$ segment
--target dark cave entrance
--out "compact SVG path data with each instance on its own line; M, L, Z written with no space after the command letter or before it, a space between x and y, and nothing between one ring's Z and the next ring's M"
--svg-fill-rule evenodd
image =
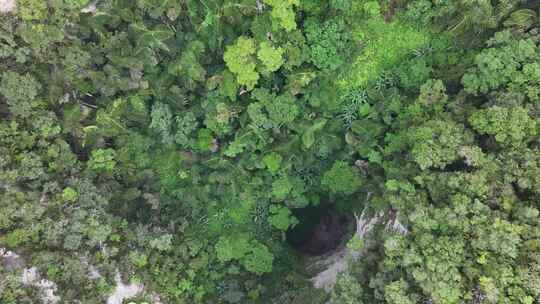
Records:
M333 206L327 203L322 203L318 205L294 210L294 215L298 218L299 222L295 227L287 231L287 240L295 249L304 254L315 256L324 254L337 248L341 243L346 230L347 219L343 216L341 216L334 210Z

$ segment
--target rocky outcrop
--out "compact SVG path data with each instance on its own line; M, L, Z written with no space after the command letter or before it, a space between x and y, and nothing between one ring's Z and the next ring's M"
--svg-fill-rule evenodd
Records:
M329 292L332 290L336 282L338 274L347 270L350 263L357 262L365 252L362 250L353 250L345 246L341 247L315 260L309 264L309 268L319 270L315 276L311 280L314 287L323 289ZM356 229L354 235L364 243L368 241L368 235L371 230L378 225L385 225L386 229L402 234L407 234L408 232L405 226L401 224L397 218L395 210L391 210L386 214L381 214L371 217L368 216L365 209L359 217L355 213Z
M59 303L60 299L56 294L57 292L57 286L54 282L44 279L42 279L40 274L36 267L25 268L25 263L21 256L11 251L9 251L4 248L0 248L0 261L7 271L15 271L23 268L20 280L23 285L37 288L41 294L41 302L44 304L54 304Z
M54 304L59 303L60 297L56 295L57 291L57 285L53 282L46 279L42 279L41 276L36 267L29 268L24 268L22 276L22 281L23 285L36 287L41 293L41 300L43 304Z
M42 278L41 275L36 267L27 267L22 257L16 253L8 250L4 248L0 248L0 263L8 272L22 271L20 279L23 285L37 288L41 294L40 300L42 304L55 304L61 302L61 298L57 295L57 285L53 282ZM115 279L116 285L112 293L107 296L106 304L122 304L124 300L146 293L145 292L143 283L131 283L127 284L122 281L121 275L117 272ZM96 267L88 263L87 258L81 258L81 262L88 267L89 274L88 275L90 279L94 280L102 277ZM151 293L147 294L151 299L151 304L162 304L159 295Z
M357 251L351 250L345 246L342 247L334 251L330 254L312 264L311 267L317 269L324 269L319 272L311 279L313 283L314 287L324 289L327 291L331 291L336 282L338 274L347 270L349 262L353 262L359 259L363 252L364 251ZM375 225L380 222L382 215L371 218L367 217L364 211L360 217L355 215L356 223L356 227L355 236L361 240L365 240L367 233L372 230Z
M15 11L16 7L16 1L14 0L0 0L0 14L5 14L10 13Z
M122 304L124 299L128 299L136 296L142 292L145 287L141 284L132 284L134 283L126 284L121 279L120 273L116 273L115 280L116 286L112 294L108 296L107 300L107 304Z

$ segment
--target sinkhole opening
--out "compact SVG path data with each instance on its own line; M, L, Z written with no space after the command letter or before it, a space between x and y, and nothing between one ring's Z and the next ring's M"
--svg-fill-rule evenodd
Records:
M322 255L337 248L341 243L346 230L347 219L343 216L340 216L329 203L322 203L318 205L294 210L293 212L299 221L297 225L287 231L287 239L288 243L301 253L314 256Z

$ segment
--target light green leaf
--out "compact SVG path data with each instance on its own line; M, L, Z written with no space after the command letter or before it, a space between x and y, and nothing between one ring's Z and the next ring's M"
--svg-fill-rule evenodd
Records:
M326 125L327 121L327 120L323 118L318 118L312 126L307 129L302 136L302 141L305 148L308 149L314 144L315 140L315 132L316 132L322 129Z

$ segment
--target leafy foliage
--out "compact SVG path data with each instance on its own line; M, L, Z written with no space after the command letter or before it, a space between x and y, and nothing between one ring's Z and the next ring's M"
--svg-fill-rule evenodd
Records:
M272 205L269 210L271 215L268 219L271 225L281 230L286 231L290 227L294 226L298 224L298 220L293 216L291 211L287 208L283 207L277 207L276 205Z
M248 89L252 89L259 79L259 75L256 69L256 64L254 61L253 56L256 52L254 39L245 37L239 37L234 45L228 46L223 58L231 72L237 76L238 83L242 85L246 85Z
M278 70L284 62L282 57L284 52L282 48L279 47L277 48L272 47L268 42L262 42L258 51L257 56L264 66L266 71L270 72L274 72Z
M283 158L278 154L274 152L265 156L262 161L271 173L273 174L277 173L280 168Z
M359 188L362 183L358 172L355 168L342 161L336 161L328 171L324 174L321 182L323 186L327 187L332 193L346 194L351 194L355 192Z
M264 2L272 7L272 11L271 13L272 17L276 19L279 23L286 31L290 31L295 29L297 25L296 26L295 17L294 6L298 6L300 1L298 0L264 0Z
M322 24L317 23L313 18L306 21L306 32L307 42L310 48L310 58L314 65L318 67L319 69L331 71L336 69L344 63L348 56L350 50L347 46L350 39L345 31L345 25L343 21L339 19L329 20Z
M98 171L109 171L109 172L113 170L116 164L115 157L115 151L112 149L99 149L93 151L91 158L88 163L89 168Z
M510 109L502 108L498 106L494 106L487 109L478 111L472 114L469 120L474 129L481 133L492 135L498 143L505 145L522 145L527 143L537 133L536 121L529 116L527 109L520 107L515 107Z
M256 274L261 274L272 271L273 256L269 252L266 246L256 241L249 241L245 235L237 235L239 236L228 238L221 238L216 245L216 251L218 259L223 262L234 260L239 260L241 264L245 266L247 270Z
M41 85L34 77L29 74L21 75L15 72L10 71L2 74L0 88L0 93L6 98L9 109L12 114L23 117L29 117L32 113L32 111L40 104L36 101Z
M19 0L14 11L1 15L0 30L0 303L38 303L42 293L20 280L24 268L35 267L41 278L55 282L60 303L103 303L114 288L118 271L124 281L143 282L145 291L130 301L148 302L152 293L167 303L515 303L532 304L540 298L539 216L540 170L538 131L540 84L538 4L519 0L378 1L324 0L155 1ZM329 293L312 287L313 266L303 252L322 240L352 255ZM306 240L296 245L291 235L305 227ZM14 263L3 248L20 255L24 261Z
M466 132L463 126L454 123L450 121L429 121L411 131L410 141L412 144L411 154L415 160L422 169L433 167L443 168L447 165L458 159L458 152L459 148L468 144L471 142L471 135Z
M508 88L510 92L518 92L525 95L532 101L537 101L540 95L536 90L538 82L538 63L540 59L538 49L535 43L531 39L517 40L508 32L500 32L487 42L489 47L475 57L475 63L476 67L463 76L463 84L468 93L478 94L480 93L484 94L496 89Z

